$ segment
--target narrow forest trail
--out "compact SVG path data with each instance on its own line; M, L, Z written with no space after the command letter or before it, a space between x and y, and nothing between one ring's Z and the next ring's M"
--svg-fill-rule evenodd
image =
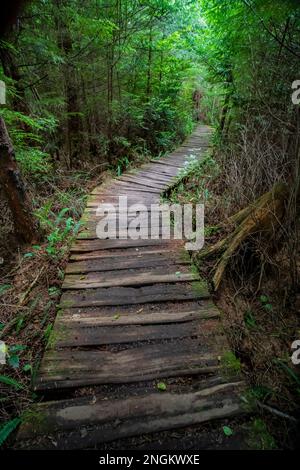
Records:
M174 178L183 166L189 154L201 158L209 145L210 128L200 125L181 147L167 157L144 164L138 169L95 189L89 198L83 218L85 225L72 247L63 285L63 293L54 327L51 344L45 352L33 388L44 399L33 408L29 422L22 424L18 437L18 445L24 448L59 449L100 448L103 444L121 439L217 421L222 435L222 424L242 413L239 395L243 383L224 378L220 359L228 347L221 325L219 312L212 302L206 284L191 268L189 257L184 248L184 242L172 240L99 240L96 235L96 210L100 203L117 203L120 195L128 195L128 204L143 203L150 209L150 205L159 201L160 194L174 183ZM207 447L215 447L211 441Z

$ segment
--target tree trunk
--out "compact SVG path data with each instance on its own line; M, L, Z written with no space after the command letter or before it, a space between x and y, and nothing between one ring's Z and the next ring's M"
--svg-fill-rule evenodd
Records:
M153 56L152 45L153 40L152 33L152 25L150 26L149 35L149 40L148 53L147 80L146 95L149 99L152 91L152 54Z
M6 195L13 217L16 235L22 242L33 243L39 240L38 224L32 213L31 204L19 171L15 158L13 147L8 134L4 120L0 116L0 182Z
M63 70L64 74L64 83L66 103L67 124L67 150L69 157L69 163L70 167L74 167L79 166L80 160L82 153L81 139L82 123L79 111L78 85L79 81L76 66L71 61L71 56L74 52L72 39L68 24L68 20L61 14L59 1L57 0L57 15L55 19L58 36L58 46L62 52L65 58L65 62Z

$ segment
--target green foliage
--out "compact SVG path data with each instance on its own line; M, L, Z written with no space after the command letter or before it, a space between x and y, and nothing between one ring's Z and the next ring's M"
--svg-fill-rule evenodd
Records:
M52 332L53 331L53 327L52 323L49 323L46 328L43 335L44 336L45 344L46 342L46 347L51 347L51 342L50 344Z
M129 167L130 162L127 156L124 157L120 158L119 158L117 162L117 166L116 173L119 178L125 170Z
M295 388L298 395L300 395L300 375L288 365L287 364L285 360L276 358L273 362L275 364L280 366L286 374L288 378L292 384Z
M246 325L248 329L256 328L257 326L256 319L254 313L250 310L248 309L244 314L244 320Z
M175 203L183 201L193 203L203 202L209 200L211 196L207 188L208 182L219 174L219 167L211 155L207 154L204 158L198 159L196 155L190 155L186 161L183 169L178 172L177 181L174 188L168 198L171 202ZM205 227L205 236L211 236L219 231L219 227L215 226L216 227ZM185 185L187 181L189 185Z
M72 211L67 207L61 209L57 215L51 210L53 203L50 201L38 209L35 213L40 221L42 228L46 229L49 233L47 237L47 242L46 251L50 257L56 257L62 255L65 249L64 242L71 239L76 236L80 228L81 224L80 222L76 222L73 218L67 215Z
M241 371L241 364L240 359L236 357L234 353L231 351L227 351L222 355L221 360L221 364L224 375L228 377L235 377L239 375Z
M216 162L211 155L207 154L204 158L198 159L196 155L189 155L182 170L180 170L178 178L180 179L190 177L195 177L196 179L200 179L205 177L208 178L212 178L218 174L219 170L218 166Z
M24 387L21 383L10 377L5 375L0 375L0 382L4 384L12 387L16 389L17 390L24 389Z
M271 398L274 393L270 388L263 386L255 386L250 389L248 395L249 400L252 401L258 400L262 402L264 402L270 398Z
M156 386L159 391L165 391L167 390L167 386L164 382L160 382L156 384L158 385Z
M276 443L274 439L268 430L266 423L262 419L258 418L254 418L251 423L249 433L249 444L252 449L263 450L269 450L276 449Z
M32 372L32 365L28 363L24 365L22 370L25 372Z
M9 130L10 137L13 143L17 161L20 165L23 173L31 179L39 178L44 175L46 175L51 171L52 167L49 154L42 149L43 141L43 134L51 132L55 129L56 122L54 117L48 118L34 117L28 116L20 112L8 109L7 107L0 110L0 115L4 118Z
M0 297L8 291L12 286L9 284L4 284L0 285Z
M26 346L24 345L10 345L12 346L8 346L7 351L8 358L7 362L12 368L17 369L19 368L20 364L20 353L26 349Z
M17 158L24 172L31 178L46 178L55 168L58 155L63 162L83 166L86 158L106 159L110 162L126 157L131 160L137 150L141 153L157 153L170 149L190 132L194 125L194 107L192 98L195 89L213 92L206 78L207 70L198 57L198 44L204 29L198 1L177 0L149 1L141 5L133 1L84 3L74 0L63 0L60 4L35 0L27 5L21 29L18 34L12 34L9 42L1 43L20 72L20 79L5 76L0 68L0 78L5 80L8 90L8 106L3 110L15 146ZM204 114L213 114L212 110L218 108L213 97L213 107L209 99L203 107ZM117 165L119 175L124 170L124 160Z
M21 422L21 419L19 418L15 418L5 423L4 424L0 429L0 446L4 445L3 444L9 436L17 427Z
M268 297L264 295L261 295L260 297L260 301L262 305L263 308L268 312L274 311L273 310L273 306L270 302Z
M234 434L232 430L229 426L223 426L223 428L222 428L225 435L225 436L229 437L233 435Z
M206 226L204 229L205 236L209 237L214 235L218 233L221 229L219 226Z

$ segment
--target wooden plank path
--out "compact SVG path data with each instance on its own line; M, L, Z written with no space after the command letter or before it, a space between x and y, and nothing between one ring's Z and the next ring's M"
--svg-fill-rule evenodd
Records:
M159 202L161 193L173 185L176 176L191 154L201 159L209 145L210 128L200 125L180 148L167 157L144 164L137 170L129 172L105 185L95 188L88 200L82 219L84 225L72 247L63 285L63 291L49 347L46 351L34 382L34 390L41 395L41 402L33 407L30 420L22 424L18 434L18 447L36 449L61 449L96 448L104 443L124 438L190 426L217 420L229 419L242 413L239 395L242 383L224 378L220 359L228 347L222 331L219 312L211 301L206 283L191 268L189 256L183 246L184 242L159 238L154 240L111 239L99 240L96 234L97 215L96 210L100 203L117 203L120 195L128 195L128 204L144 203L147 216L151 204ZM159 381L166 385L166 391L160 391ZM136 214L128 213L128 225Z

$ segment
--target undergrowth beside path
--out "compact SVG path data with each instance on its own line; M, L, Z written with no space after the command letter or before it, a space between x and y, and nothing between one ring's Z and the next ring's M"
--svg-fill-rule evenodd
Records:
M263 273L259 264L248 255L247 243L232 261L224 281L217 293L213 292L215 302L222 312L223 326L234 354L230 361L238 361L248 385L246 397L249 403L255 410L256 415L249 430L250 447L263 449L282 448L290 448L297 445L297 426L300 397L299 392L300 378L296 369L291 362L292 351L291 346L299 330L299 315L297 309L297 298L287 283L289 275L288 250L286 244L269 263L265 263ZM205 249L214 245L234 229L228 218L232 213L243 208L236 205L236 199L230 199L231 189L223 187L223 162L216 144L213 152L209 151L204 159L197 161L194 157L189 158L174 187L164 198L174 203L205 203ZM219 259L217 255L210 259L198 259L197 254L192 254L193 260L202 276L212 280L215 265ZM256 249L256 256L265 249L261 241L251 237Z

